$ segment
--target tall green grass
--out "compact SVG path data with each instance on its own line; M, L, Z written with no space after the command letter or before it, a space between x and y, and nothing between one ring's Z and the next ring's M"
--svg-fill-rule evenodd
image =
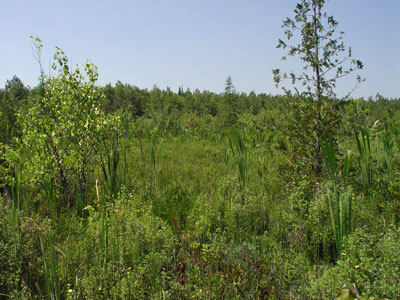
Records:
M96 180L95 189L96 187L96 194L98 202L100 205L101 212L99 222L99 235L100 247L102 251L102 268L105 272L107 265L108 255L109 248L108 250L109 229L107 219L107 209L105 195L100 196L99 188L98 184L98 180Z
M392 172L393 161L394 155L394 139L396 138L397 132L394 130L386 129L384 133L383 140L383 148L382 167L385 173L387 181Z
M353 231L354 227L353 221L352 202L352 193L342 193L334 186L333 192L328 192L327 196L328 200L331 219L334 236L335 240L336 248L339 258L342 254L343 246L343 241L344 237L348 235Z
M248 158L246 146L245 144L245 140L241 131L237 126L233 126L231 135L229 139L230 148L234 157L238 173L238 180L240 184L242 192L243 190L244 192L248 178Z
M351 233L354 227L353 221L352 202L352 193L342 193L339 188L340 184L337 179L338 169L338 162L337 164L335 145L332 135L325 133L320 139L321 151L324 164L333 183L333 191L327 191L327 197L329 208L331 221L335 242L337 252L340 258L343 248L343 238ZM343 168L343 173L342 178L345 186L348 182L351 157L349 153L344 157Z
M20 174L16 170L15 178L11 182L11 195L10 195L12 206L12 223L15 228L16 236L16 240L14 241L15 245L15 255L18 262L19 262L18 267L18 275L21 276L22 264L21 266L22 248L23 250L22 239L21 222L20 213L21 209L20 192ZM18 287L20 287L21 279L20 277L18 280Z
M105 144L105 153L100 153L100 164L105 184L106 192L109 198L109 199L113 199L118 193L122 186L127 186L128 182L128 176L129 172L128 169L127 156L124 138L119 136L117 132L112 139L108 147Z
M331 179L335 180L336 176L337 168L337 162L335 152L335 147L332 135L328 134L326 134L322 137L318 137L320 142L322 157L328 172L331 178Z
M370 194L373 187L373 165L371 149L370 136L367 126L362 126L359 131L353 124L353 128L359 154L359 161L361 173L361 179L363 188L366 195Z
M42 239L40 239L40 244L43 258L44 266L44 273L46 289L46 292L48 299L55 300L60 300L60 291L57 274L56 270L56 266L54 254L54 250L53 241L51 237L49 239L47 250Z

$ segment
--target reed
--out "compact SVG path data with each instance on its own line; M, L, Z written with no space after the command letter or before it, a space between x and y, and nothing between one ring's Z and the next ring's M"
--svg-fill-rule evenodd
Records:
M247 150L245 145L245 141L241 132L237 126L232 126L232 133L229 139L230 146L233 156L235 160L238 172L238 180L240 184L242 192L245 189L247 180L248 173L247 154Z
M331 221L335 242L337 252L340 258L343 247L343 238L352 232L354 226L352 218L352 193L341 193L338 187L339 183L337 179L337 169L338 169L335 150L335 145L332 136L329 134L325 134L320 140L322 156L325 165L328 171L330 177L333 182L333 192L329 191L327 195L330 213ZM344 185L348 184L349 173L351 161L351 157L350 153L347 153L343 163L343 173L342 177Z
M107 278L108 267L109 255L109 229L107 217L107 209L105 196L104 193L100 199L100 196L98 183L97 179L95 186L97 199L101 206L101 212L99 220L99 238L101 253L101 269L103 273L103 278ZM108 282L104 281L102 286L106 287L108 286Z
M98 180L96 180L95 186L97 199L101 206L101 210L99 228L100 226L99 235L100 246L102 250L102 265L103 269L106 268L106 264L108 256L108 231L107 213L106 202L104 196L104 195L100 198L99 188L98 184Z
M328 192L327 196L329 205L332 226L334 234L336 249L339 256L340 257L342 253L343 245L343 238L352 232L354 228L354 225L352 219L352 193L345 193L343 194L334 186L333 192Z
M109 198L112 199L116 196L122 186L126 186L127 182L128 167L124 142L124 138L120 138L118 134L114 134L114 135L109 146L109 150L104 154L100 154L101 169L102 171L105 184L106 192Z
M157 191L157 184L159 172L159 158L161 150L160 138L158 132L153 132L155 133L147 133L148 146L149 156L150 168L151 168L153 183L155 188Z
M369 195L371 190L373 186L373 169L371 153L370 137L368 129L366 126L361 127L360 133L353 124L353 128L355 136L360 157L359 160L361 172L361 178L364 191L366 195ZM361 133L361 138L359 137Z
M335 152L335 147L332 135L328 134L323 135L325 136L319 137L319 140L321 148L322 157L329 174L332 180L335 180L336 176L337 168L337 164Z
M56 271L56 265L54 255L54 248L51 236L49 239L47 252L41 237L40 242L43 259L44 267L44 273L46 288L46 293L48 298L52 300L57 300L61 299L60 296L60 292L57 274Z
M394 142L393 137L397 133L386 130L383 139L383 159L382 166L384 171L387 178L389 177L392 171L393 159L393 154Z
M127 155L125 143L125 138L122 138L121 141L120 146L121 156L122 154L121 164L120 181L122 186L127 186L128 180L129 169L128 168Z
M23 246L21 226L21 222L20 213L21 209L20 186L20 176L19 172L14 172L14 178L9 178L10 186L10 195L7 196L11 202L12 208L12 225L16 233L14 241L14 249L15 257L18 262L18 288L20 287L21 279L20 277L22 268L21 261Z

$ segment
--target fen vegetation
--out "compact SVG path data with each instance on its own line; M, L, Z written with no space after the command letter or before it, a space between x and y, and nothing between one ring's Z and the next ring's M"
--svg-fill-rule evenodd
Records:
M272 72L277 84L289 78L294 88L286 87L281 95L237 93L230 75L225 82L225 92L220 94L181 87L176 92L155 87L150 90L119 82L102 86L96 84L98 75L96 65L72 66L64 52L56 47L51 76L43 72L41 55L42 41L37 37L32 38L36 56L40 67L40 79L36 87L30 89L16 76L7 81L0 93L0 186L2 195L0 209L0 299L357 299L400 299L400 99L386 99L379 95L365 99L338 99L335 95L336 80L351 75L364 66L342 42L337 20L324 11L325 0L301 0L296 7L294 17L283 22L285 40L278 40L278 46L287 51L284 60L294 56L304 62L303 74Z

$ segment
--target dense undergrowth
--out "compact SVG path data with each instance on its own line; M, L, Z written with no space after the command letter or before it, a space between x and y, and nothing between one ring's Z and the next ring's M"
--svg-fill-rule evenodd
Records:
M399 101L379 98L375 101L354 100L338 103L339 125L321 139L324 172L316 175L310 152L303 145L311 131L294 137L285 131L296 117L296 124L304 123L303 131L311 128L303 116L299 117L289 99L264 95L215 94L207 92L146 91L120 83L100 89L94 85L96 72L88 64L89 80L62 67L59 76L47 82L46 88L26 89L16 77L1 92L2 159L8 159L1 168L4 193L0 210L0 298L7 299L334 299L344 284L356 284L358 294L396 299L400 295L400 250Z

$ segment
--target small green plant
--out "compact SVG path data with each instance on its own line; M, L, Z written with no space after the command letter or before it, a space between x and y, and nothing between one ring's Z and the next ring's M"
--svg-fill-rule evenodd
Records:
M344 285L342 289L341 288L336 298L336 300L383 300L389 300L386 298L378 298L366 296L360 296L354 283L351 287L349 287L346 285Z

